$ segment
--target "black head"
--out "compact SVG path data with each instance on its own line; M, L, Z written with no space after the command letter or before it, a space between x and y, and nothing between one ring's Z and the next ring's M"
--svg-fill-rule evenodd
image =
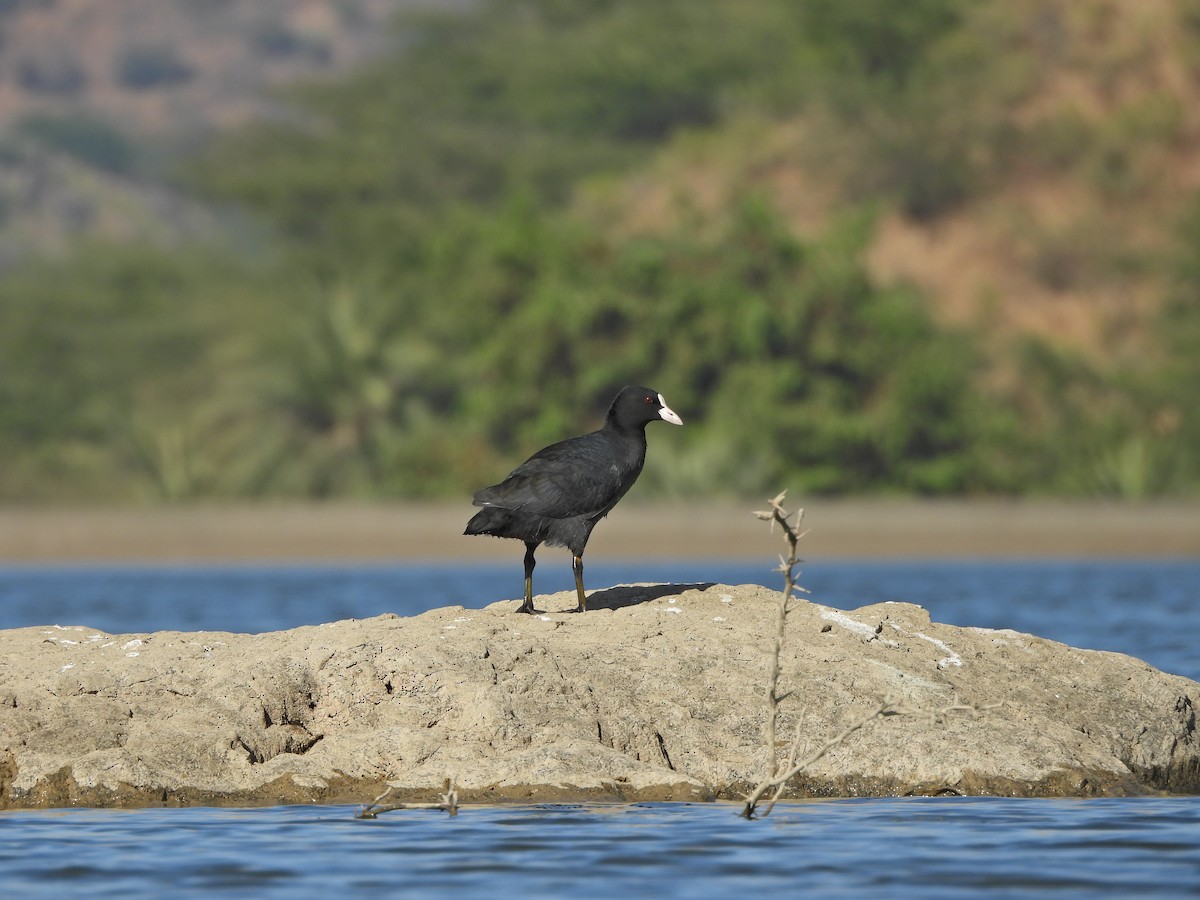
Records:
M677 425L682 425L682 419L667 406L661 394L651 388L632 386L625 386L616 396L608 412L606 420L621 428L643 427L651 421L661 420Z

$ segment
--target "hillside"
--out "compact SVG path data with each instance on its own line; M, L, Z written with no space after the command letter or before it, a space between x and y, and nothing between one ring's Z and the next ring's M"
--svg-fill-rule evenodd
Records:
M421 0L218 0L209 3L192 0L15 0L0 5L0 240L0 269L32 253L65 250L72 237L95 235L134 240L212 236L219 228L212 214L163 182L173 158L217 130L287 113L274 89L299 79L328 78L389 50L396 42L388 23L398 11L421 7Z
M282 4L169 5L204 25L168 19L172 55L153 31L87 60L77 102L110 117L131 116L162 149L154 166L137 160L133 176L96 165L96 137L30 127L25 106L21 147L61 142L52 164L110 183L164 191L177 205L129 230L100 215L76 216L89 240L62 244L66 267L16 266L2 285L7 338L0 441L12 462L0 479L0 496L30 499L441 496L494 480L537 445L593 425L617 386L633 379L661 388L690 426L651 456L641 491L678 496L755 494L784 486L815 493L1178 495L1200 490L1200 425L1190 411L1200 379L1195 243L1200 236L1199 9L1194 2L915 0L883 16L834 1L608 3L566 8L549 0L496 0L406 22L404 53L379 53L371 33L391 5ZM137 47L159 46L190 71L135 90L113 60ZM5 26L71 10L98 35L124 33L109 10L55 2L10 7ZM323 55L262 41L263 17L295 37L332 29ZM26 232L40 251L56 245L50 226ZM179 146L200 120L216 137ZM5 227L37 221L30 206ZM231 92L224 73L244 73Z
M1162 262L1175 249L1176 229L1200 188L1200 59L1193 48L1200 33L1200 7L1187 3L1100 0L992 5L971 18L953 53L965 54L973 43L994 42L997 59L982 58L967 84L939 83L919 123L902 121L913 109L873 110L875 122L853 118L866 104L836 109L829 100L784 120L756 120L701 138L690 135L667 148L648 169L592 192L583 206L598 220L624 234L672 231L690 214L718 217L749 191L767 194L798 233L816 235L839 209L883 188L888 199L866 253L871 273L883 282L905 280L921 287L944 322L1002 336L1028 334L1086 351L1099 361L1144 352L1171 280ZM887 133L891 143L873 147L875 137Z
M26 115L86 110L141 135L185 134L239 124L274 111L268 88L293 79L335 73L390 48L387 20L398 10L420 5L412 0L253 0L117 0L99 5L80 0L15 0L0 8L0 22L8 49L0 63L0 127Z

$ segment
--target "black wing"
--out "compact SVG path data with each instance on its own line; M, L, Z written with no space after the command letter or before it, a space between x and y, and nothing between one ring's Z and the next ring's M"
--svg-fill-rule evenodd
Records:
M473 501L476 506L494 506L557 519L600 515L620 498L640 472L640 465L631 467L628 461L614 457L608 444L597 432L558 443L544 449L519 466L501 483L481 490L474 495Z

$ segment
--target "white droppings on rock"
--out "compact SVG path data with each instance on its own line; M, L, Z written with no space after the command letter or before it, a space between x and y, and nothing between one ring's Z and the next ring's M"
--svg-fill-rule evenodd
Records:
M860 622L842 612L826 607L820 607L820 614L821 618L841 626L847 630L864 638L867 642L876 641L890 648L898 648L900 644L889 639L879 638L879 626Z
M913 636L931 643L942 652L946 654L946 656L938 660L936 664L938 669L943 669L949 666L953 666L962 667L962 661L958 654L953 651L947 644L942 641L919 632Z

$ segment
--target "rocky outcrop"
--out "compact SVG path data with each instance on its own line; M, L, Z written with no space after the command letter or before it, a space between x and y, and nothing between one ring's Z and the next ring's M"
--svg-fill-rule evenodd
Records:
M587 614L573 614L573 593L536 598L543 615L518 616L511 600L482 609L444 608L410 618L386 616L257 635L206 632L109 635L83 627L35 627L0 632L0 806L240 804L367 801L393 783L400 798L429 799L453 776L463 801L739 798L764 773L764 691L778 594L757 586L653 585L620 587L592 593ZM788 796L983 794L1031 796L1125 795L1158 791L1200 793L1199 685L1120 654L1082 650L1021 633L937 624L918 606L889 602L844 612L800 600L789 616L783 655L781 738L798 732L805 748L818 748L889 696L911 713L877 718L791 781Z

